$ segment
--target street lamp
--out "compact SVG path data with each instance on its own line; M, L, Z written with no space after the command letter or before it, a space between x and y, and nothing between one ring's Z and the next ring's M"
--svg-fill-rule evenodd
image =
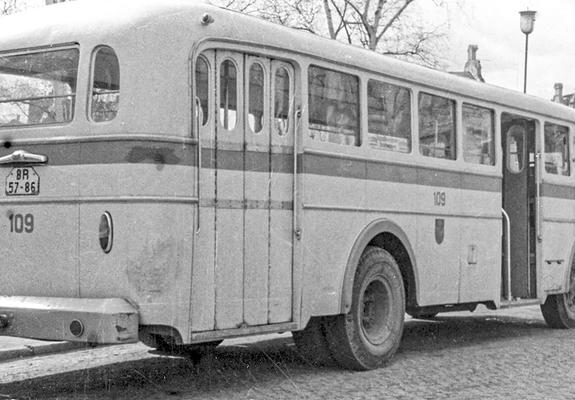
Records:
M527 77L527 69L528 47L528 35L532 32L534 28L534 24L536 13L536 11L525 10L527 11L519 11L520 17L520 26L521 30L525 35L525 55L524 78L524 87L523 92L526 93Z

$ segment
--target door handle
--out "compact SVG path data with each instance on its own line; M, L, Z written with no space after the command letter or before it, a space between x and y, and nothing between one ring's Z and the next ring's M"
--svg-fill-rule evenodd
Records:
M48 157L44 155L30 153L26 151L22 150L15 150L12 154L0 157L0 164L26 163L45 163L48 161Z

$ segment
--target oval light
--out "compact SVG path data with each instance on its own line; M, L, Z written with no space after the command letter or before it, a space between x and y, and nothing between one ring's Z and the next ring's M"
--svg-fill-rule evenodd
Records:
M109 212L105 211L107 212L103 213L100 219L99 230L99 239L100 245L102 249L105 253L109 253L111 251L113 242L113 227L112 218Z

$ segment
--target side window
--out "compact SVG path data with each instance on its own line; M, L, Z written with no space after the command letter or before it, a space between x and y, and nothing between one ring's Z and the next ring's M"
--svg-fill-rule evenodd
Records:
M98 47L94 53L91 105L91 119L96 122L109 121L114 119L118 113L120 90L120 78L119 63L115 52L109 47Z
M375 80L369 80L367 89L368 95L368 134L370 147L378 149L407 153L411 152L411 97L408 89Z
M568 127L545 122L544 129L545 156L545 169L547 173L565 176L570 176L569 140L569 131Z
M209 116L209 69L207 61L201 57L197 59L196 66L195 78L196 82L196 95L199 100L202 113L201 125L204 126L207 124Z
M308 99L309 115L308 119L311 137L315 139L344 145L359 146L359 80L356 76L314 66L310 66L308 73L309 85L308 89L309 95Z
M276 70L274 80L274 100L273 129L280 135L284 135L288 133L289 125L289 116L290 100L291 96L290 91L291 84L290 83L290 77L288 72L285 68L281 67Z
M419 141L420 153L425 156L455 160L456 156L455 105L455 101L446 98L424 93L420 93L418 106L419 116Z
M492 110L468 104L463 104L463 157L465 162L477 164L490 165L495 165L494 140L494 114Z
M249 98L248 121L250 128L254 133L258 133L262 131L263 125L264 107L263 109L264 97L264 71L262 65L255 63L251 65L249 73Z
M237 70L235 64L230 60L224 60L220 66L219 99L219 106L220 124L227 130L232 130L235 128L237 119Z
M526 144L526 132L524 124L518 123L509 127L505 134L507 135L506 142L507 167L510 172L515 173L520 173L523 169L525 164Z

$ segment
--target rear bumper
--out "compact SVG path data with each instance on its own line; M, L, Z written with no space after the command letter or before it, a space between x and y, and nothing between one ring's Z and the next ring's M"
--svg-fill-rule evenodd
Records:
M0 296L0 335L59 341L71 341L101 344L134 343L138 341L138 331L139 317L137 309L125 300L118 298L97 299L9 296Z

